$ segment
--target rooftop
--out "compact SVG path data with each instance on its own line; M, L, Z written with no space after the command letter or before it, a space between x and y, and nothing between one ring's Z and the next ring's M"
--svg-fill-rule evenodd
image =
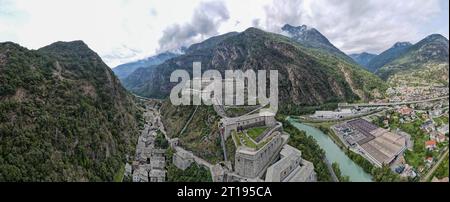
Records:
M293 181L298 182L305 182L309 177L313 171L314 167L311 162L306 161L301 158L301 151L289 145L285 145L280 153L281 159L268 168L266 173L266 177L265 181L268 182Z
M260 142L257 142L250 137L246 134L242 132L239 132L233 131L232 134L237 144L237 146L244 146L253 149L258 149L262 147L269 142L272 138L273 137L269 137Z
M426 141L425 144L427 146L431 146L436 145L436 141L434 140L428 140L430 141Z
M364 119L356 119L347 122L346 124L337 125L336 128L341 131L346 131L347 126L354 130L353 131L345 134L347 134L347 140L351 140L356 143L363 148L369 157L378 165L391 163L393 159L403 151L406 146L406 140L404 136L392 133L388 130L381 128Z
M237 117L225 118L220 121L225 125L228 125L243 121L244 121L257 118L273 117L274 115L270 113L257 113L253 114L247 115Z

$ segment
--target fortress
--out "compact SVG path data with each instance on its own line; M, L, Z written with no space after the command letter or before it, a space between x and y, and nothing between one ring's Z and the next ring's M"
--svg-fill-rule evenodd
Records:
M280 153L280 160L275 163L267 169L265 180L267 182L312 182L317 180L316 175L314 171L314 167L312 163L301 158L301 152L293 147L289 145L285 145Z
M284 131L281 123L276 121L274 113L266 112L252 113L236 117L227 117L226 112L218 107L214 107L215 111L222 117L218 124L221 142L225 161L215 165L211 165L203 162L199 162L209 168L214 181L295 181L316 181L315 173L313 164L301 158L301 152L297 149L287 145L290 135ZM185 95L192 95L197 98L205 96L207 101L212 101L214 106L222 106L223 103L215 98L208 97L210 92L206 89L201 87L198 89L193 88L189 82L182 92ZM184 171L196 158L192 153L179 151L173 157L173 164ZM225 142L231 137L235 147L234 159L227 160L227 154ZM194 81L202 86L209 86L212 81L194 77ZM221 80L225 85L234 83L234 80ZM225 96L230 97L237 98L234 94Z
M228 139L232 131L237 131L238 127L243 127L241 128L246 129L259 126L266 126L271 127L276 125L276 122L274 116L270 114L261 115L257 113L255 114L247 115L239 117L227 118L223 118L219 124L219 126L223 128L224 130L224 135L225 139Z
M282 124L276 121L273 114L260 114L259 113L238 117L221 119L219 126L225 140L231 136L236 147L234 163L234 172L229 175L233 176L231 181L264 181L272 182L289 181L316 181L316 176L313 164L301 158L301 152L295 148L288 145L287 144L290 135L282 130Z
M270 163L276 160L279 152L280 152L282 147L287 143L288 135L282 135L280 131L275 131L267 138L271 138L268 142L259 149L250 148L242 145L238 146L235 156L235 170L236 174L246 177L250 178L261 177L263 173Z

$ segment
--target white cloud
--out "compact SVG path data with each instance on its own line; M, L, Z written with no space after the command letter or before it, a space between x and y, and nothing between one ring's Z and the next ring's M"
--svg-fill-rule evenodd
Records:
M332 43L345 52L350 53L355 53L365 51L379 53L398 41L408 41L415 42L423 37L420 32L435 16L442 12L447 12L447 20L448 18L448 8L441 8L439 0L406 0L402 1L382 0L367 0L363 1L359 0L316 0L312 1L308 0L274 0L272 4L266 7L266 28L272 31L279 31L279 27L286 23L294 25L300 25L305 24L316 28L329 39ZM448 28L448 19L446 27Z
M227 8L223 2L219 1L210 1L206 2L201 2L196 8L193 12L193 15L190 22L183 24L174 24L166 28L163 32L163 36L159 40L159 44L160 46L159 51L164 51L176 49L181 47L190 45L191 44L219 34L218 30L221 24L229 19L229 13Z
M340 1L336 0L227 0L210 2L213 0L62 0L0 0L0 41L14 41L33 50L57 41L83 40L112 67L122 63L139 59L153 54L157 51L197 42L209 36L234 31L242 31L251 26L257 26L263 29L278 32L280 27L287 22L296 25L305 24L317 28L339 48L350 53L363 51L378 52L387 48L397 41L408 41L415 42L428 34L441 31L448 37L448 4L442 3L448 0L403 0L399 1L381 0L344 0ZM179 41L174 41L175 37L167 37L167 30L180 30L174 36L181 37ZM194 27L194 34L184 31L187 27ZM166 30L166 39L159 43L164 36Z
M13 41L32 49L36 49L57 41L83 40L93 49L112 67L124 62L135 60L154 54L158 46L158 41L167 25L177 22L182 22L189 18L198 0L187 1L183 0L174 0L170 2L141 0L41 0L37 1L29 0L15 0L8 5L15 11L20 11L30 17L16 24L17 15L2 16L0 32L0 41ZM7 28L3 26L6 22L12 21ZM116 58L110 56L118 56Z

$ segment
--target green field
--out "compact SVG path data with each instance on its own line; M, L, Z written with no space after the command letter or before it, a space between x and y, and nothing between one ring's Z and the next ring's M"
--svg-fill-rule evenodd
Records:
M260 136L268 127L264 126L262 127L257 127L249 129L247 131L248 136L249 136L254 140Z
M249 136L241 132L232 131L233 138L236 140L237 146L243 145L250 148L254 149L258 149L262 147L266 144L272 139L270 138L269 138L259 143L255 143ZM240 140L242 139L243 141Z
M233 131L233 135L238 143L238 145L243 145L250 148L255 148L258 146L249 138L250 137L244 134L245 133Z

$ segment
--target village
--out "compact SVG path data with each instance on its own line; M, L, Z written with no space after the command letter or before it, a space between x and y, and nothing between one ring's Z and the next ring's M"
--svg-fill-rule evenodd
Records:
M164 128L161 122L159 112L159 106L158 102L144 101L144 110L143 117L145 124L137 143L136 148L136 152L131 164L127 162L125 165L124 181L143 182L164 182L166 177L166 172L165 168L166 162L165 156L167 145L165 138L163 134Z
M401 176L413 178L425 176L427 172L437 164L439 159L445 156L448 151L449 115L448 104L448 100L438 102L414 104L415 105L405 105L399 106L376 115L374 122L381 127L394 131L398 133L409 134L411 143L406 153L399 160L394 169ZM448 181L448 177L445 179L432 179L435 181Z
M386 92L388 99L389 102L394 102L415 101L435 98L448 95L450 89L446 86L432 86L434 85L420 86L415 87L413 86L408 86L404 85L406 86L402 86L392 87L387 89Z
M339 137L340 141L354 152L361 155L377 167L382 167L384 164L390 166L393 171L406 179L417 180L423 180L430 177L426 174L431 174L433 170L448 153L449 131L449 114L448 99L441 100L402 105L384 106L367 108L349 109L342 109L337 111L325 112L315 112L320 115L321 121L337 120L339 122L331 127L334 133ZM448 177L443 179L434 178L430 180L437 181L448 181ZM361 111L369 112L362 115Z

